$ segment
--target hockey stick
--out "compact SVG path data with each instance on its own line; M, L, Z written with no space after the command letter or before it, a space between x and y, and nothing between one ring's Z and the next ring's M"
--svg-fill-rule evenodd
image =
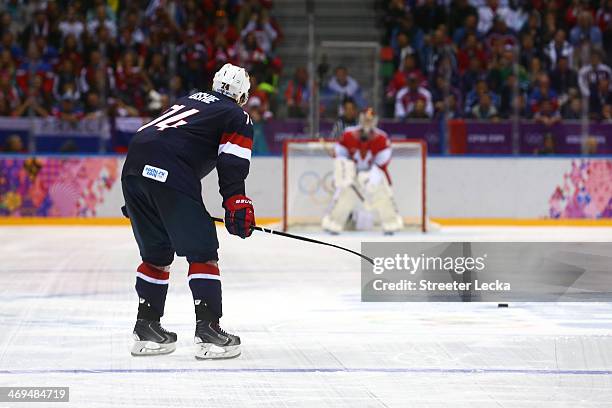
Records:
M335 248L351 253L358 256L367 261L371 264L374 265L373 259L362 254L344 247L329 243L306 237L292 234L276 230L261 227L257 226L252 226L253 230L259 231L271 234L308 242L318 244ZM224 220L220 218L215 217L211 217L214 221L220 223L225 224Z

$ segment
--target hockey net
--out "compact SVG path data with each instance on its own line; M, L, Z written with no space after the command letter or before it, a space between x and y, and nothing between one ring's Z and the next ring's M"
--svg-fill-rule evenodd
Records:
M334 141L324 140L289 140L284 143L283 156L283 177L284 181L283 208L283 229L320 229L322 219L329 209L335 192L334 184L333 163ZM421 140L412 140L392 141L393 155L388 168L395 200L399 213L403 217L406 229L419 230L425 232L427 228L426 199L426 143Z

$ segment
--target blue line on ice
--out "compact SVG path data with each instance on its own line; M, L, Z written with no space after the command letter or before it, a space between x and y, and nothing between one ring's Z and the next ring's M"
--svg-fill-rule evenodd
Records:
M47 374L105 374L126 373L130 374L139 373L384 373L404 373L408 374L419 373L444 374L516 374L539 375L612 375L612 370L572 370L550 369L474 368L411 368L407 367L391 368L373 368L367 367L359 368L277 368L188 368L182 369L176 368L110 369L48 369L16 370L0 370L0 375Z

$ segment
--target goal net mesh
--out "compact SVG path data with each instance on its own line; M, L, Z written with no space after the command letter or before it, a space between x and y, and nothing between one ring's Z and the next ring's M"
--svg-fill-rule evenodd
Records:
M335 190L334 184L333 161L334 141L286 141L284 151L284 184L283 229L320 229L321 220L331 207ZM388 168L396 205L400 214L403 218L407 229L426 230L426 147L425 142L418 140L413 141L392 141L393 155Z

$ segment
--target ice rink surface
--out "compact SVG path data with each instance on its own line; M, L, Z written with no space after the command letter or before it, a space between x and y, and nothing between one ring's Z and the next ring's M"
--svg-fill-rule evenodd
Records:
M243 337L243 355L237 359L222 361L196 361L192 349L194 321L185 260L174 260L164 325L180 335L176 353L165 356L133 358L129 353L137 303L134 271L139 262L137 250L128 227L0 227L0 386L70 386L70 403L50 405L78 407L553 407L612 407L612 304L513 304L507 309L498 309L495 304L461 303L360 303L360 259L333 249L261 234L244 241L219 230L221 245L221 271L224 288L224 327ZM424 236L417 234L396 235L392 240L575 241L612 241L612 228L449 228ZM323 238L358 250L362 240L383 240L380 235L352 235ZM0 407L49 406L43 403L0 403Z

